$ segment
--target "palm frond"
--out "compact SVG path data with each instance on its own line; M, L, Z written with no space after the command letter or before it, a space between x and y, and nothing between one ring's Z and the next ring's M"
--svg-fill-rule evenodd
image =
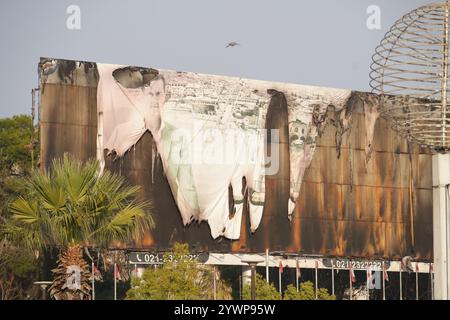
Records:
M123 177L106 171L98 175L98 161L91 161L84 163L65 154L63 158L54 160L50 171L33 171L26 183L26 191L21 195L10 205L9 209L12 215L7 232L11 237L15 233L15 240L22 240L28 247L34 240L38 246L67 246L73 243L88 243L106 247L117 240L125 243L135 240L139 240L149 229L154 227L154 222L151 215L151 208L150 203L136 200L140 194L141 188L137 186L129 186Z
M31 250L40 250L44 248L47 244L48 240L45 233L39 228L33 228L16 225L11 223L7 223L0 228L0 235L12 243L19 244L23 248Z
M56 185L54 180L45 172L34 171L29 180L29 184L31 188L34 192L33 196L40 199L40 201L45 208L51 211L56 211L64 205L65 201L64 190L57 185Z
M90 236L94 239L94 242L103 244L110 243L113 241L122 241L127 242L131 240L140 240L150 229L154 227L154 222L152 217L148 212L149 205L145 203L139 204L131 204L112 215L109 218L105 217L101 220L100 225Z
M14 201L10 205L10 211L12 214L12 218L26 224L30 224L38 222L40 218L39 212L37 208L37 203L33 201L28 201L21 196Z

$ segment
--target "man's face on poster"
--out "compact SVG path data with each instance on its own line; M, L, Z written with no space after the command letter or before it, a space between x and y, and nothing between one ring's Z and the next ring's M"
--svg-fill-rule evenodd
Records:
M151 129L152 132L154 130L159 131L161 124L161 116L166 98L165 87L163 78L157 77L148 84L145 89L145 94L147 94L149 98L149 109L150 119L146 119L147 127Z
M161 114L166 98L165 90L164 86L164 82L162 78L157 78L153 80L152 80L147 88L146 92L150 97L150 107L152 111L157 111Z

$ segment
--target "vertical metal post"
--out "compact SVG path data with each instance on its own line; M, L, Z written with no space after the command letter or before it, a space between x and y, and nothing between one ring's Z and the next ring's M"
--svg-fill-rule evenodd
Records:
M239 294L240 300L243 300L242 287L243 286L242 281L242 275L243 274L239 275Z
M419 269L418 268L418 264L416 261L416 271L415 275L416 285L416 300L419 300L419 291L418 276Z
M94 270L95 266L93 260L91 265L92 273L92 295L91 299L94 300L95 300L95 268Z
M433 223L444 223L444 226L441 226L441 231L438 235L441 239L435 238L435 242L440 242L439 246L436 251L441 250L442 255L434 258L440 262L436 264L436 277L438 278L436 287L437 291L435 295L437 299L441 299L446 300L450 299L450 282L449 253L450 239L449 235L448 210L447 204L448 196L448 187L450 175L449 168L450 163L449 158L449 154L445 154L446 158L441 157L441 165L448 168L438 171L439 198L438 211L434 212ZM449 20L450 16L449 11L449 4L446 2L445 7L443 46L443 63L442 78L441 82L442 86L441 90L442 112L442 122L441 126L442 134L442 145L447 146L446 135L447 113L447 92L448 70L448 54ZM435 216L439 213L441 217L440 221L434 222ZM432 187L435 187L435 180ZM435 198L433 198L433 207L434 203Z
M282 299L282 281L281 268L279 268L279 290L280 296Z
M433 270L432 263L430 263L429 266L430 279L431 289L431 300L434 300L434 281Z
M266 249L265 252L265 260L266 266L265 264L266 272L266 282L269 283L269 249Z
M97 127L97 136L96 149L97 147L96 154L96 159L98 160L100 168L100 172L103 172L105 166L104 151L103 130L103 112L98 112Z
M298 293L299 290L299 262L297 257L296 259L296 287Z
M114 300L117 300L117 267L116 258L116 254L115 252L114 259Z
M332 270L332 295L335 295L335 282L334 267L334 259L331 260Z
M138 277L138 275L137 264L133 264L134 266L133 268L134 270L132 274L132 276L134 272L134 276L137 277ZM133 287L132 280L131 282L131 286Z
M31 142L30 140L31 148L31 167L34 168L34 156L35 136L34 126L35 112L35 94L36 90L34 87L31 92L32 97L31 116Z
M316 259L315 264L315 298L317 301L318 297L318 262Z
M448 49L449 26L449 8L447 2L445 5L445 13L443 27L444 27L443 42L443 63L442 67L441 90L441 98L442 106L441 121L442 141L442 145L445 146L447 145L446 140L446 133L447 111L447 92L448 70L448 53L449 47Z
M369 281L370 277L369 279L369 274L370 272L370 276L371 278L371 273L370 266L366 271L366 289L368 300L370 300L370 296Z
M400 287L399 292L400 296L399 299L402 300L403 300L402 284L402 264L400 261L400 265L399 280Z
M265 261L263 260L257 260L254 259L250 260L242 260L242 262L248 264L248 267L244 268L244 265L243 267L242 278L246 277L248 279L248 274L250 270L250 282L251 296L251 300L256 300L256 267L258 263L261 263ZM242 288L245 283L244 279L242 279ZM248 280L247 282L248 285Z
M382 290L383 300L386 300L385 289L385 272L388 272L385 269L385 263L383 260L382 265Z
M448 199L448 186L450 183L450 154L434 154L432 158L433 192L433 254L434 260L433 264L434 268L434 279L433 283L434 299L441 300L446 300L450 298L450 279L449 256L449 238Z
M250 264L251 270L251 300L256 300L256 264Z
M117 266L115 262L114 265L114 300L117 300L117 268L116 270Z
M352 278L353 271L352 268L351 261L350 261L349 278L349 282L350 296L350 300L353 300L352 294L353 295Z
M216 300L217 300L217 289L216 276L217 278L216 271L216 267L214 264L213 269L213 299ZM253 273L252 275L252 291L253 289ZM254 300L253 298L252 296L252 300Z
M41 138L41 121L40 123L41 117L41 90L39 86L36 90L38 91L37 106L37 125L38 123L37 132L37 136L38 142L37 140L38 144Z

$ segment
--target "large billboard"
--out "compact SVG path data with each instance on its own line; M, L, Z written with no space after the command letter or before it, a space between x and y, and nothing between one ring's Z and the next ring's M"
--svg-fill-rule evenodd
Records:
M355 256L369 258L396 258L411 254L420 259L432 259L432 210L431 155L428 150L412 145L396 134L380 116L377 96L349 90L316 87L149 68L41 58L39 68L41 85L40 116L41 148L41 165L47 167L53 158L69 152L82 159L97 158L104 168L126 176L130 182L143 186L143 197L152 201L156 224L143 243L126 244L130 247L168 248L176 241L185 241L198 250L229 252L261 252L265 250L334 256Z

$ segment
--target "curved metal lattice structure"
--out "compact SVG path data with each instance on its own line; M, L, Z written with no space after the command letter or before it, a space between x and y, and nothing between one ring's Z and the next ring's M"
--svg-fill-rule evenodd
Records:
M450 129L449 82L449 37L450 3L446 2L422 6L410 12L397 21L386 34L373 55L370 75L372 92L381 95L380 99L381 113L392 120L393 128L412 141L435 149L442 152L450 150Z

